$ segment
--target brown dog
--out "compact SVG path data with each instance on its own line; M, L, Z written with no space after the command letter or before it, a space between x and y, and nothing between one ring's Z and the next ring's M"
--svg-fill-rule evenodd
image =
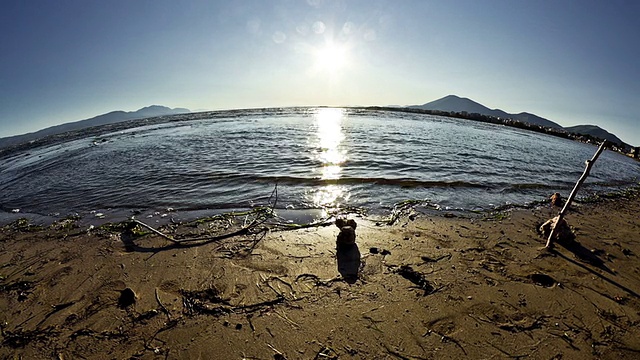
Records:
M561 207L562 205L562 198L560 194L561 193L556 192L550 197L551 205L554 206Z
M355 230L357 226L356 222L352 219L347 219L347 220L338 218L335 223L340 230L340 233L338 234L336 243L337 247L349 246L355 244L356 236Z

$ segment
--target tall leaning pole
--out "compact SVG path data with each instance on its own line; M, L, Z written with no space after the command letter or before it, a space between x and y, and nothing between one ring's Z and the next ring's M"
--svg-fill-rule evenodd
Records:
M599 156L605 148L606 140L604 140L594 155L590 160L585 160L586 167L583 173L574 187L571 193L564 206L556 218L555 224L552 228L551 232L548 238L546 243L545 248L549 249L552 246L553 240L563 220L565 215L569 208L576 195L578 190L588 176L593 165Z

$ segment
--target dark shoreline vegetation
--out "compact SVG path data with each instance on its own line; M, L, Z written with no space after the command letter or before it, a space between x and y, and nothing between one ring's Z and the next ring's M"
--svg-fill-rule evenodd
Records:
M285 113L307 113L310 109L321 108L325 106L317 106L313 107L266 108L221 110L183 114L158 116L141 119L129 120L116 123L97 126L48 136L21 144L0 148L0 158L18 151L24 151L35 148L83 138L96 137L95 142L102 141L100 135L107 133L138 127L173 122L226 118L230 118L248 114L278 116ZM462 119L512 127L536 132L585 143L598 144L604 140L590 135L577 134L548 127L541 126L510 119L506 119L474 113L458 112L451 112L410 108L388 107L370 106L368 107L340 107L354 111L383 111L387 112L421 114ZM634 148L628 144L617 144L609 142L606 147L611 150L638 160L639 158L638 148Z

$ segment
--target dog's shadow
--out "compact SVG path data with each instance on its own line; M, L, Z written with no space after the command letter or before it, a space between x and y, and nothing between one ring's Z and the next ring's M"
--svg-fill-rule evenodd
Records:
M358 246L355 244L343 245L338 246L337 251L337 263L338 271L347 283L352 284L358 280L358 274L361 263L361 255Z

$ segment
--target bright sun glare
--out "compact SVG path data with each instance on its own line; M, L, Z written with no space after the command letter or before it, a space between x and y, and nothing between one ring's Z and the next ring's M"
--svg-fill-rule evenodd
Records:
M316 62L316 66L318 69L330 72L335 72L345 67L348 62L348 56L346 47L331 43L326 43L323 47L316 49L315 54Z

